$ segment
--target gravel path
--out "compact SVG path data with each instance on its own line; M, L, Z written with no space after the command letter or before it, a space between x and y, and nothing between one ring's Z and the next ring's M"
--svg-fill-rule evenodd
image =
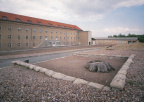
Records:
M126 50L125 51L121 50L110 50L112 51L106 50L99 50L88 52L91 53L101 54L114 55L127 55L134 54L136 55L134 59L134 64L130 65L131 68L128 71L126 83L124 90L119 90L111 89L113 90L107 92L105 91L95 89L86 85L75 85L70 82L61 80L57 80L53 78L47 76L41 73L31 70L24 68L18 67L20 66L6 68L0 70L0 101L3 102L16 102L18 101L23 102L27 102L31 101L31 102L35 101L40 102L46 102L48 101L53 102L57 101L61 102L65 101L66 102L80 102L78 101L85 102L103 102L101 101L110 102L143 102L144 100L144 51L142 50L138 51L134 51Z

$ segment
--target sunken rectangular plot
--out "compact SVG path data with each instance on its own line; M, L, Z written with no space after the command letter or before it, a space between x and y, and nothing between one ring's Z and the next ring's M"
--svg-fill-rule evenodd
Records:
M128 59L126 58L111 58L113 59L105 58L101 58L93 57L95 58L88 57L78 56L73 55L63 58L61 58L53 60L46 61L41 63L37 63L36 65L52 70L58 72L71 76L78 78L84 79L84 80L97 83L102 84L108 86L110 86L110 84L112 80L122 66L125 62ZM116 69L113 71L111 71L107 73L95 72L91 72L87 69L85 67L88 62L92 60L100 60L107 61L110 65L114 67Z

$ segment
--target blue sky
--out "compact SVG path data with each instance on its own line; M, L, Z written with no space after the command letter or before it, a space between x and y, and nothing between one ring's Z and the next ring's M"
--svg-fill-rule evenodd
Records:
M77 25L85 31L92 31L92 37L106 37L110 35L119 34L121 33L126 35L130 33L133 34L144 34L144 0L0 0L0 11L3 11L22 15L51 20L55 21L60 22Z

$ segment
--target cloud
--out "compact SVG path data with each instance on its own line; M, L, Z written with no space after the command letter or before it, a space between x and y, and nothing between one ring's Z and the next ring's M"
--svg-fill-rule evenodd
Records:
M71 20L72 22L77 21L92 21L102 19L103 19L104 15L114 9L116 9L120 7L128 7L133 6L140 5L144 4L144 0L39 0L16 0L0 0L0 10L9 12L16 13L29 16L33 16L46 19L57 20L61 21L62 20L66 21L67 20Z

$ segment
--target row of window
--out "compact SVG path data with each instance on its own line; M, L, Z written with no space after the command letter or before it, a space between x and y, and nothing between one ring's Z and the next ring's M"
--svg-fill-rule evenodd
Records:
M67 38L68 39L72 39L70 40L74 39L76 39L74 38L76 37L68 37ZM11 39L12 37L12 35L8 35L8 39ZM18 39L22 38L20 37L22 36L18 35ZM29 36L26 36L26 39L29 39ZM33 39L36 39L36 36L33 36ZM40 39L42 39L42 36L39 36ZM55 37L51 36L51 40L52 39ZM0 40L2 38L1 34L0 36ZM46 36L44 37L48 39L48 37ZM57 39L58 38L57 35L55 38ZM79 37L77 37L75 38L77 39L79 39ZM59 37L61 40L62 38L63 37L60 37ZM64 37L63 38L64 40L66 37Z
M8 27L8 29L10 31L12 30L12 27L10 26ZM26 32L28 32L29 30L28 28L26 28ZM33 32L36 32L36 29L33 29ZM16 29L19 31L21 30L21 28ZM42 32L42 29L40 29L40 34ZM0 31L3 28L0 26ZM67 32L67 34L72 34L72 32L71 33ZM45 30L46 33L48 32L48 30ZM58 31L56 31L56 35L58 33ZM62 31L60 31L60 34L62 34ZM51 33L53 33L53 31L51 30ZM66 34L66 32L63 33ZM75 33L73 33L75 35ZM77 33L76 33L77 34Z
M102 41L95 41L98 42L108 42L109 44L109 42L122 43L127 43L127 41L111 41L106 40Z
M12 48L10 47L12 47L12 43L8 43L8 47ZM21 47L21 43L17 43L17 46L20 47ZM73 44L75 42L67 42L67 44ZM29 43L25 43L25 46L28 47L29 45ZM66 42L61 42L64 44L66 44ZM2 46L2 44L0 44L0 49ZM35 46L35 43L33 43L33 46Z

